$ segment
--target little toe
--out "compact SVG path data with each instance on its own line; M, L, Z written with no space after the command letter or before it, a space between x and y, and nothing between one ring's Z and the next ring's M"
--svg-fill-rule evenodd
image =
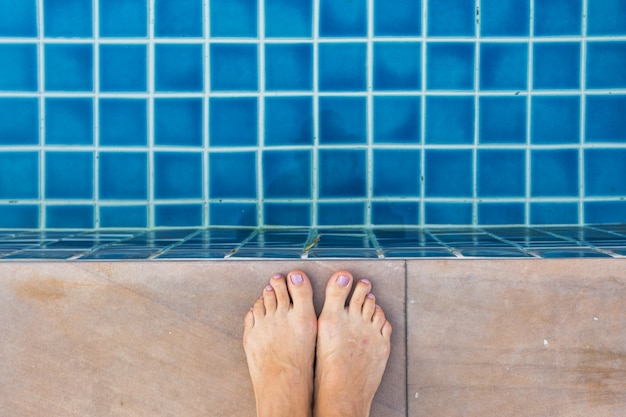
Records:
M277 302L276 311L287 310L291 302L287 287L286 281L283 275L279 274L275 274L272 278L271 282Z
M264 317L266 312L265 311L264 301L263 297L261 297L256 300L252 310L253 312L255 323L259 321Z
M381 330L381 331L382 334L385 338L390 339L392 332L392 326L389 321L385 321L385 322Z
M384 324L386 320L384 312L380 306L376 305L376 308L372 318L372 321L375 328L380 329L381 329Z
M289 273L288 275L287 284L293 304L295 310L309 312L314 311L313 304L313 290L308 276L303 271L297 270Z
M346 303L346 301L351 289L353 278L349 272L343 270L335 273L330 279L327 284L326 291L326 297L323 308L323 312L334 313L344 311Z
M362 314L363 305L365 301L367 294L369 294L371 290L372 286L370 281L366 279L362 279L357 282L349 304L349 311L351 315L357 316Z
M263 297L266 313L275 313L277 306L277 301L275 293L273 288L271 285L267 285L263 292Z
M374 313L376 309L375 297L373 293L368 293L363 304L362 315L363 313L363 318L366 320L371 321Z
M253 327L254 327L254 318L253 309L251 308L246 314L244 317L244 332L246 332Z

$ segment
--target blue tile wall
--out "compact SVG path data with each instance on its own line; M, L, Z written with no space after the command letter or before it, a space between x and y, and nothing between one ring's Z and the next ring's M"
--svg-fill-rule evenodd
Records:
M568 225L626 223L626 3L620 0L141 0L0 0L0 228L159 228L213 226L345 227L396 226Z

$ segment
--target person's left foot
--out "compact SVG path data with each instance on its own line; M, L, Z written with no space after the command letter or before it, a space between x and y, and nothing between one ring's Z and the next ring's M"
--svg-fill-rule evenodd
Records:
M303 271L294 271L289 273L287 279L279 274L275 275L263 292L263 296L257 300L253 308L245 315L243 342L256 399L257 415L261 417L288 417L311 416L313 389L313 372L317 327L317 320L313 305L311 283Z

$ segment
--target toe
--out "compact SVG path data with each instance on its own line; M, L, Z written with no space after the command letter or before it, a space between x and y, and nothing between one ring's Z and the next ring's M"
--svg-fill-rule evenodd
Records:
M389 339L390 339L392 332L392 325L388 322L390 321L385 321L385 322L381 330L382 335L386 338Z
M254 317L254 319L255 323L261 320L265 315L265 310L264 301L263 297L259 297L261 298L258 298L254 305L252 310Z
M265 306L266 313L273 313L276 311L277 301L275 293L271 285L267 285L263 292L264 308Z
M380 306L376 305L376 307L372 320L374 327L381 330L386 320L384 312Z
M246 332L251 329L254 325L254 320L253 309L251 308L246 314L244 318L244 332Z
M308 312L313 311L313 290L309 279L303 271L298 270L289 272L287 282L288 289L292 300L295 311L304 311Z
M356 316L361 316L363 307L367 294L369 294L372 286L369 280L365 279L360 279L357 283L351 298L349 305L349 310L350 314Z
M326 289L326 297L323 309L323 312L327 312L329 313L342 311L345 309L346 301L352 286L353 277L349 272L341 270L335 273L328 282Z
M291 302L287 287L286 281L283 275L279 274L275 274L272 278L271 282L277 302L276 310L279 311L288 309Z
M374 313L376 309L375 298L374 294L370 293L368 293L363 304L362 315L363 313L363 318L366 320L371 321Z

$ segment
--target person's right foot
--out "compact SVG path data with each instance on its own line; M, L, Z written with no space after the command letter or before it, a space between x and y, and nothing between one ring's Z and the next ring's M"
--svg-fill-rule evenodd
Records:
M372 401L381 381L390 352L390 338L393 326L385 319L384 311L375 304L375 299L371 292L371 283L367 280L359 280L347 308L346 301L352 287L353 277L348 271L339 271L332 276L327 285L325 303L318 322L316 357L314 415L318 417L368 417Z

